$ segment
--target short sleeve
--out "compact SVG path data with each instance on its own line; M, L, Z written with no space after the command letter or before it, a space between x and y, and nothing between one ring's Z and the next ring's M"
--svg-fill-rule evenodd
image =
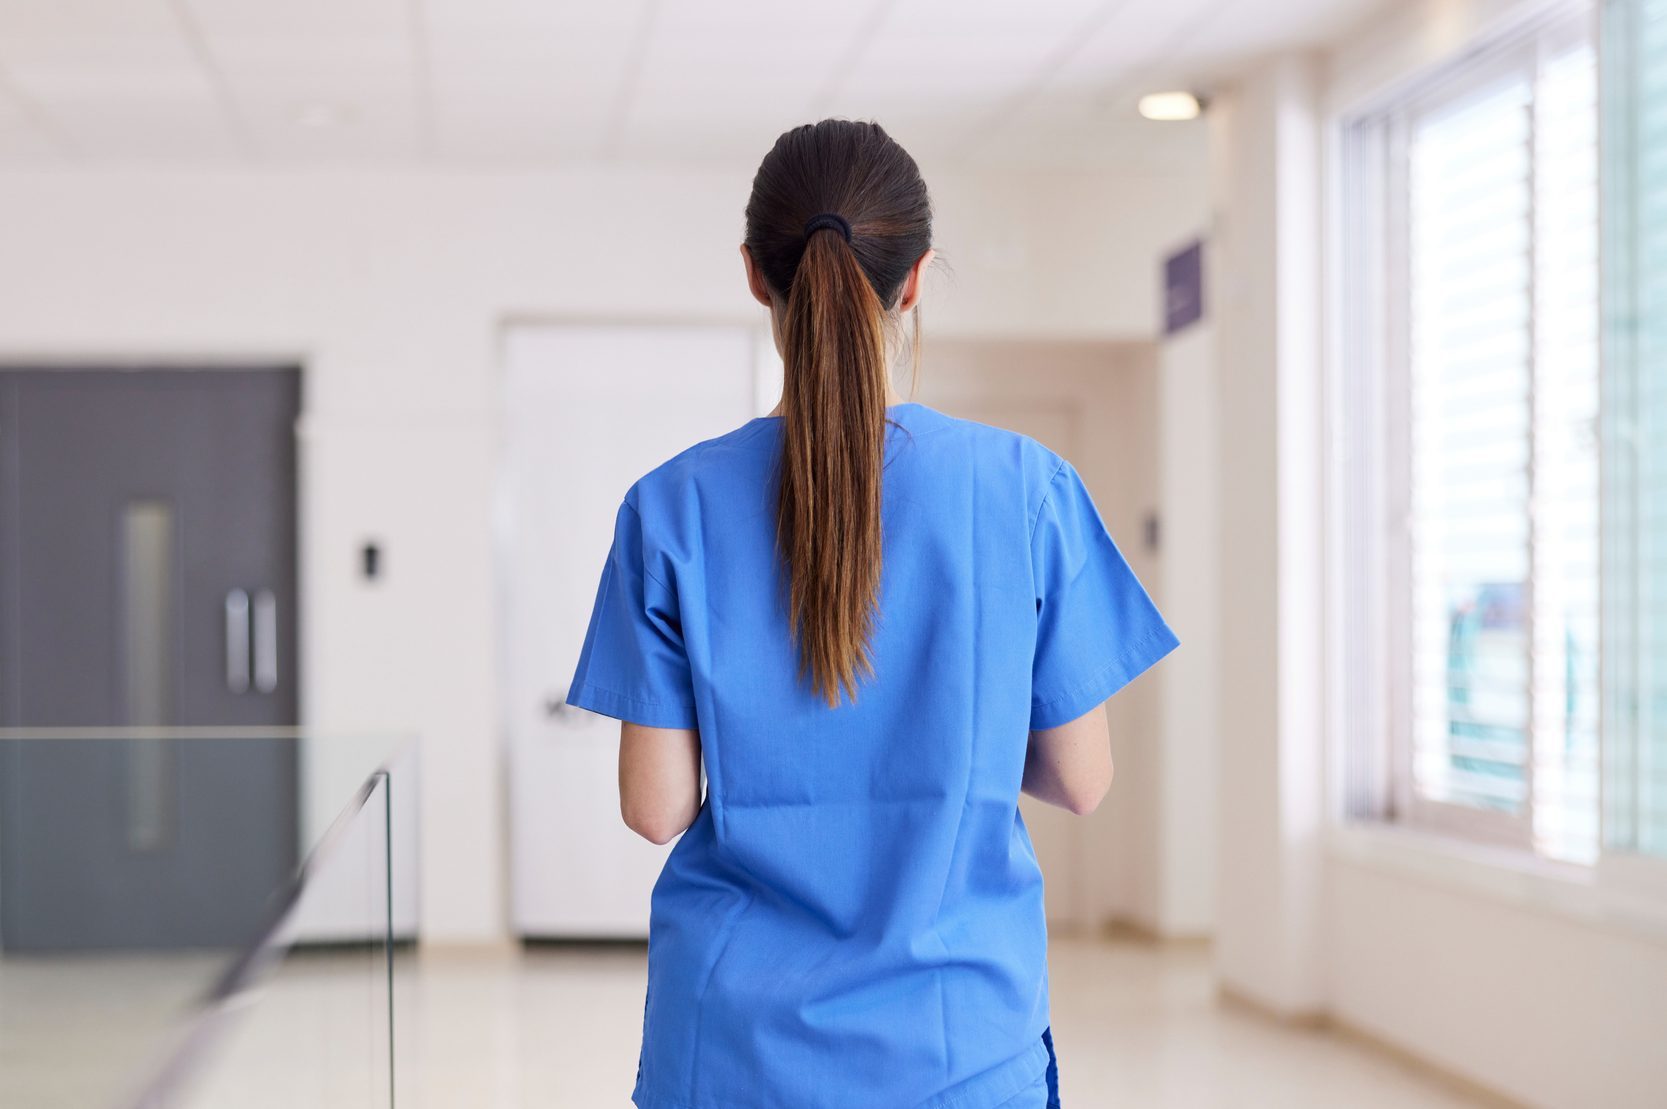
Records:
M1063 459L1047 488L1033 529L1031 547L1038 624L1033 666L1030 729L1037 730L1062 725L1092 710L1175 648L1179 643L1122 555L1073 465Z
M637 510L626 500L617 510L613 540L601 576L593 608L566 703L618 719L653 727L696 728L697 722L689 665L685 651L675 592L647 568L642 522Z

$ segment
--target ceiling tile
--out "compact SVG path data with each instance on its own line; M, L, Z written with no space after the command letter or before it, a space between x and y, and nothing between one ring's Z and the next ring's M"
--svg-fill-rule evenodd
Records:
M664 0L655 10L655 29L669 33L722 31L740 40L761 39L779 39L786 33L797 37L800 48L815 51L822 41L844 42L862 21L870 0L726 0Z
M36 40L75 41L151 36L169 36L177 31L176 19L166 0L9 0L0 0L0 42L6 45L7 52Z
M737 58L709 67L696 64L692 59L672 58L661 52L645 60L632 90L633 110L650 110L661 103L682 109L707 110L710 114L737 110L751 117L803 115L824 86L836 62L832 60L790 62L768 55L751 58Z
M430 79L433 90L435 144L442 155L516 161L547 155L567 162L582 152L593 153L602 145L606 125L612 119L630 54L629 37L589 31L577 32L546 27L515 36L496 31L474 31L435 40L430 57Z
M1046 88L1067 90L1100 89L1111 83L1126 80L1156 56L1176 47L1178 41L1201 22L1213 17L1224 0L1152 0L1120 6L1051 73ZM1266 5L1246 5L1269 17Z
M209 38L228 35L314 40L381 35L400 36L412 19L413 5L420 0L239 0L173 0Z
M887 14L884 29L907 34L962 33L980 33L1001 36L1031 32L1039 28L1075 28L1110 6L1115 6L1119 0L1029 0L1025 3L1016 3L1011 0L895 0Z
M0 163L12 164L59 160L61 154L53 140L39 129L26 111L4 89L0 87Z
M785 73L800 69L818 70L850 55L851 45L845 37L833 35L817 36L802 40L773 28L743 35L712 28L675 29L658 23L644 47L645 66L674 66L692 74L708 75L720 72L730 65L745 65L767 73ZM759 95L769 95L772 89L760 88Z
M423 21L436 39L458 32L508 33L562 31L585 35L629 34L635 31L642 21L649 0L590 0L584 3L573 0L421 0Z
M468 99L478 91L513 90L532 99L529 107L538 109L550 88L565 96L581 93L611 102L623 81L630 53L628 45L616 37L590 36L580 39L565 35L544 33L518 36L476 34L453 37L434 45L429 52L429 77L441 102L455 96Z

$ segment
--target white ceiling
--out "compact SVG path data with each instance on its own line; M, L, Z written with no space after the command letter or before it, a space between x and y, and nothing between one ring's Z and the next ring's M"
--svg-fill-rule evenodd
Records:
M549 166L605 161L662 164L753 164L787 126L829 115L877 119L918 155L943 164L1166 169L1184 165L1199 147L1197 124L1148 124L1132 111L1138 92L1186 84L1206 88L1270 50L1317 45L1358 20L1381 0L590 0L0 0L0 166L126 162L288 164L321 162Z

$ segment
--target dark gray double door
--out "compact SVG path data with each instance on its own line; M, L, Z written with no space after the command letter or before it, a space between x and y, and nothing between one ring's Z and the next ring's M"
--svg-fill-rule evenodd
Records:
M152 727L159 733L150 739L65 737L0 741L0 941L10 950L234 946L252 938L296 861L297 759L292 740L235 737L236 728L292 725L296 719L295 428L301 388L297 370L56 370L0 371L0 723L10 728ZM226 737L166 738L167 728L228 728Z

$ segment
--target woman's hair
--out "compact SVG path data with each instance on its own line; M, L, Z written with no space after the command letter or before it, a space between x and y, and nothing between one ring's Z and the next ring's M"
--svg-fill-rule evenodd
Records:
M888 355L898 319L895 310L910 270L931 246L931 207L916 161L876 123L830 119L784 132L759 166L746 209L745 243L771 292L786 303L779 322L785 367L776 536L787 572L788 622L798 642L800 680L808 673L819 696L836 708L843 687L855 698L858 671L874 674L869 642L877 612L881 562L881 473L885 443ZM918 313L912 331L918 360Z

